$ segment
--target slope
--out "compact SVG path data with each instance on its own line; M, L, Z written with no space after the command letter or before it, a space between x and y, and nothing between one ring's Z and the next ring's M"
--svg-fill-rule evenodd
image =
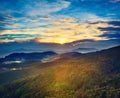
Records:
M30 73L34 73L26 77L21 79L10 83L1 87L0 88L0 94L1 98L120 98L120 55L119 50L120 52L120 46L113 48L93 53L82 55L84 56L76 57L67 57L63 59L62 58L53 62L41 63L36 63L36 65L31 67L29 71Z

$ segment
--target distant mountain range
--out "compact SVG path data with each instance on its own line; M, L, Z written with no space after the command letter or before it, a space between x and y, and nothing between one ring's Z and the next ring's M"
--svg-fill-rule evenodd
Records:
M60 58L58 59L62 58L60 59L67 58L71 58L82 57L88 55L86 56L90 55L101 54L103 53L104 55L110 52L107 51L113 52L111 51L117 49L120 47L120 46L116 46L118 47L114 47L109 49L93 52L83 54L78 52L71 52L60 54L58 54L52 51L42 52L25 53L13 53L9 55L4 57L5 58L0 58L0 64L5 63L3 64L16 63L21 63L22 61L26 62L25 61L29 62L30 61L39 61L43 59L43 60L48 59L46 60L51 59L52 59L56 60L57 57L57 59ZM91 50L97 50L94 48L77 48L79 49L75 49L78 50L84 51ZM52 61L54 60L50 60Z
M38 53L39 52L31 53L14 53L7 56L5 56L5 57L0 59L0 63L8 62L8 61L12 63L12 61L35 61L39 61L44 58L57 55L56 53L51 51L46 51L48 52L44 52ZM13 62L13 63L14 63L15 62ZM17 63L18 62L16 62L16 63Z

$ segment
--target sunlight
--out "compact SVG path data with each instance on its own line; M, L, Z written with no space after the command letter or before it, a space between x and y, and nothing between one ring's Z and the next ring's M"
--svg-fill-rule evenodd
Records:
M66 38L61 38L58 43L61 44L65 44L67 42Z

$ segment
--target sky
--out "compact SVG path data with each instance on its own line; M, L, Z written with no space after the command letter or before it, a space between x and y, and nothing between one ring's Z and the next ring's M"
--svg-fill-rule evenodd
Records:
M44 51L53 50L59 52L79 51L82 52L96 51L105 48L114 47L112 46L120 45L120 0L0 0L0 54L1 56L11 52L19 52L15 50L18 50L22 52L25 51L29 52L34 51Z

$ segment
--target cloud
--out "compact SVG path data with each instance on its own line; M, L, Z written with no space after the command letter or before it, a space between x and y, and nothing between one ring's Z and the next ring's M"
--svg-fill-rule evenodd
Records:
M46 20L51 20L50 16L44 16L39 19Z
M79 40L71 42L72 43L66 43L69 45L73 47L84 44L84 45L87 44L91 43L96 42L95 40L91 39L82 39L84 40Z
M100 37L105 37L109 39L120 39L120 31L119 33L120 29L120 21L113 21L109 22L105 22L111 25L109 26L111 27L100 27L99 29L104 32L101 36L100 34Z
M76 20L74 18L66 17L61 17L51 23L53 25L59 25L57 26L64 25L69 25L73 23L76 23Z
M4 17L7 19L14 20L16 20L16 18L10 15L8 15Z
M34 5L32 6L30 5L26 6L26 10L27 8L28 10L26 14L31 16L42 15L47 15L54 12L57 12L68 7L69 7L70 3L70 2L62 0L57 0L54 2L50 2L47 0L43 0L40 2L34 2Z
M71 3L69 1L61 0L53 0L55 1L49 0L23 0L25 1L18 0L14 2L14 0L11 1L7 0L8 1L1 0L0 15L0 30L9 30L24 29L40 27L40 26L43 27L49 25L49 21L53 21L51 20L55 18L55 17L51 19L50 14L60 11L63 9L67 8L69 7Z
M108 24L110 24L114 26L120 26L120 21L109 21Z
M23 10L23 13L20 17L19 15L17 16L13 10L13 15L5 15L5 20L1 21L0 22L2 22L2 24L0 27L1 28L2 28L0 32L1 42L6 41L4 42L15 41L20 41L20 39L24 41L27 40L25 41L32 40L30 39L37 41L35 42L58 43L68 43L73 42L77 40L84 40L88 39L97 40L108 40L111 38L104 35L108 30L112 32L114 31L118 32L119 31L119 27L117 30L117 26L119 26L119 22L115 22L111 21L107 18L103 16L99 16L97 13L84 11L85 12L80 11L82 7L77 5L77 8L75 5L75 9L71 4L72 3L71 1L61 0L42 0L34 1L32 2L31 0L26 4L25 5L25 1L18 1L21 3L15 2L19 5L19 4L22 5L23 3L23 6L20 6L21 8L16 10L16 11ZM18 37L19 34L24 35L26 36L24 38L19 36ZM16 36L10 35L11 34L18 34ZM72 13L71 14L71 9L74 12ZM31 37L30 35L35 35ZM40 35L41 36L36 36L36 35Z
M79 21L84 23L88 22L86 23L91 23L99 21L108 21L108 19L104 17L102 17L92 13L84 13L80 14L80 20Z
M120 2L120 0L110 0L110 2L115 3Z
M41 35L35 34L2 34L4 35L0 35L0 43L1 43L5 42L3 43L8 42L20 42L29 41L34 39L40 36Z
M106 31L109 32L107 31L112 32L114 31L115 32L119 32L120 31L120 27L108 27L104 28L100 27L102 28L98 28L103 31Z
M106 37L110 39L120 39L120 33L107 33L100 36L101 37Z
M0 43L4 43L17 42L29 42L35 38L15 38L13 39L8 39L0 40Z
M110 28L109 26L113 26L114 28L114 26L110 24L105 21L105 22L88 23L83 23L81 24L77 23L75 19L67 18L61 18L57 20L61 24L59 25L54 24L44 28L40 28L21 30L5 30L0 32L1 35L9 34L10 35L11 33L18 34L26 34L25 37L27 38L31 38L30 35L31 37L30 33L31 35L32 33L32 39L35 39L36 42L40 42L53 43L68 43L78 40L92 39L93 40L108 40L109 38L105 36L100 36L103 35L105 32L106 34L105 29ZM18 38L21 38L17 36L17 39L15 40L18 40ZM9 36L12 38L13 38L13 36ZM36 36L36 35L40 35L41 36ZM27 37L27 33L29 36ZM5 36L6 38L8 37L6 36ZM22 38L21 40L23 40Z

